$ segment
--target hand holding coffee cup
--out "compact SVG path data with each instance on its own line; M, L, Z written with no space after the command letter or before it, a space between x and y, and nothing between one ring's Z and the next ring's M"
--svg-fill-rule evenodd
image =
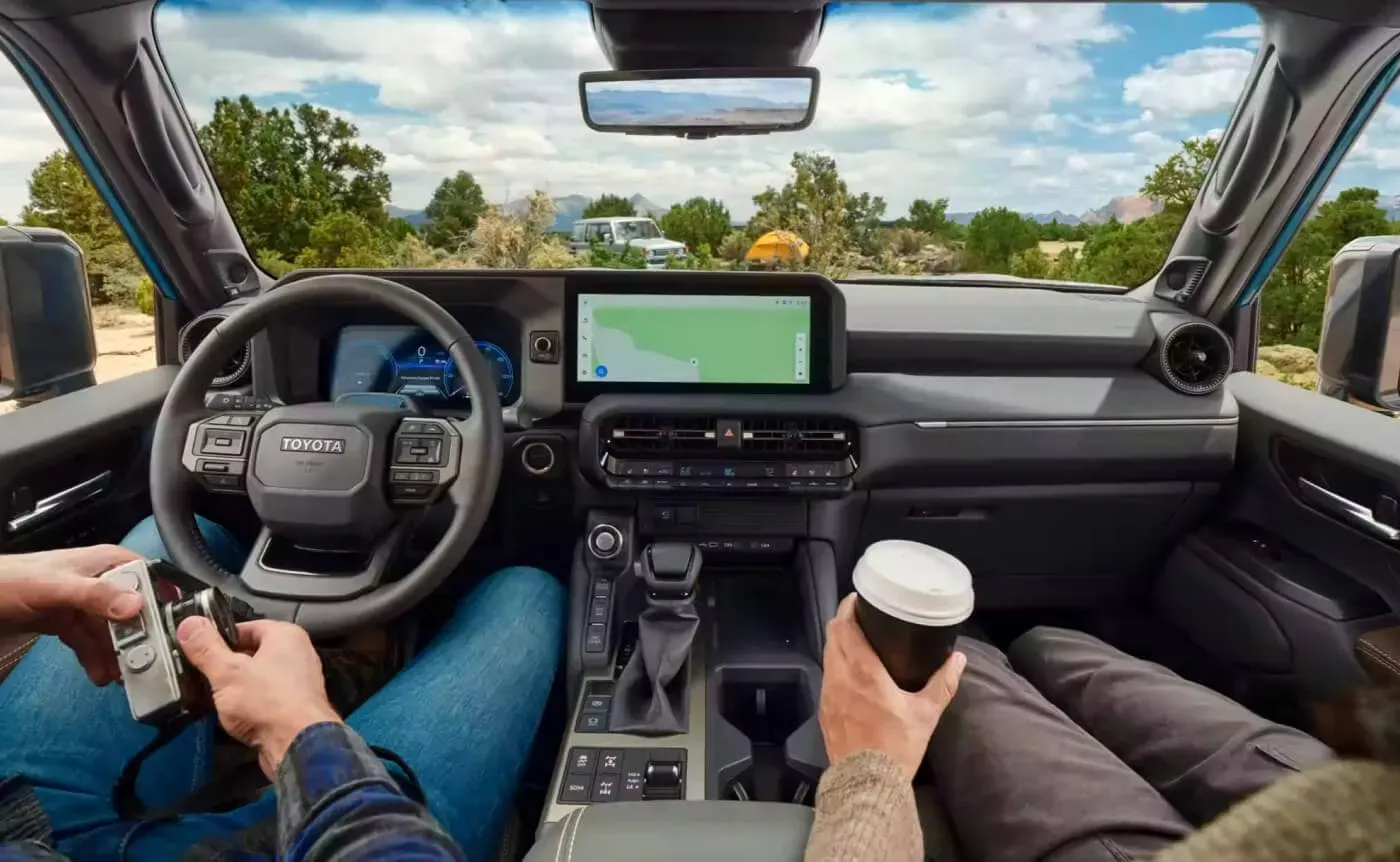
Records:
M902 540L888 540L871 544L854 567L854 586L857 594L855 617L868 642L898 686L910 692L921 691L952 653L961 625L971 616L974 604L972 577L968 567L951 554L924 544Z
M857 597L854 593L842 600L833 619L829 622L823 657L823 674L819 707L819 723L829 760L834 765L865 750L889 756L911 781L922 764L930 739L956 692L967 659L955 651L920 692L903 691L892 679L855 620Z

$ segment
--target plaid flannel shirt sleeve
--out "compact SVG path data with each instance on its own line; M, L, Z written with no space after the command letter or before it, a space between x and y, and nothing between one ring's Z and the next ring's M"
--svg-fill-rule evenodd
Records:
M462 851L423 806L405 795L382 761L354 731L340 723L326 722L307 727L296 738L278 768L276 779L279 858L291 862L349 862L353 860L412 859L422 862L465 859Z

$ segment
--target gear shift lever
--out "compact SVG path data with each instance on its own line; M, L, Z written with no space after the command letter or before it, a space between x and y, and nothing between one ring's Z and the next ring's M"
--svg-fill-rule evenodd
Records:
M695 606L695 586L702 564L700 548L687 543L655 543L645 548L639 559L641 575L646 587L647 608L640 615L637 647L618 678L612 703L609 728L612 732L657 735L684 733L688 728L688 659L699 621Z

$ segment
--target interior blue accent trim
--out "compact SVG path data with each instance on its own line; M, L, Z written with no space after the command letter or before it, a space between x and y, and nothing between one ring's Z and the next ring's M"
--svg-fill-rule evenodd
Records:
M1237 302L1237 307L1245 307L1257 299L1268 278L1332 178L1339 164L1364 129L1367 122L1389 91L1400 72L1400 58L1389 65L1371 86L1356 111L1352 115L1307 188L1298 206L1290 215L1283 228L1263 258Z
M167 275L128 215L65 111L41 74L21 53L8 46L9 55L56 123L61 137L68 145L88 175L98 194L110 208L118 224L159 291L166 299L178 300L178 295Z

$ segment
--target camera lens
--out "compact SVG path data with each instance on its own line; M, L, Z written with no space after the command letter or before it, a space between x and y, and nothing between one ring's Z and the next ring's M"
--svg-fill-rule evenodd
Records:
M235 618L227 598L221 591L215 588L207 588L168 605L167 611L172 636L183 620L192 616L200 616L208 618L215 626L225 641L231 648L237 646L238 638Z

